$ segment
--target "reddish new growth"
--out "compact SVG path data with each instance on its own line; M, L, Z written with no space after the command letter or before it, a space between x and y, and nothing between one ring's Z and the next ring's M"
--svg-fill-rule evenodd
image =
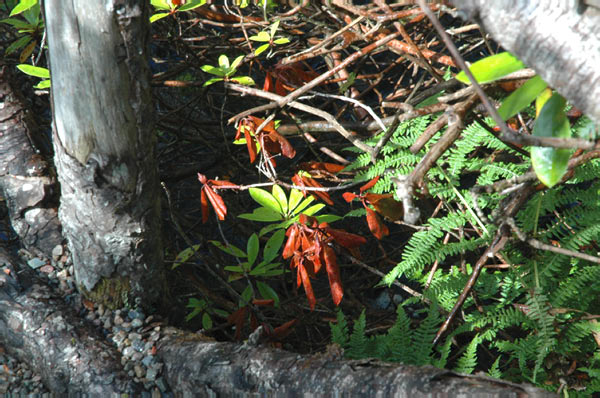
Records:
M275 168L276 163L272 155L281 154L289 158L293 158L296 154L295 150L291 145L287 139L277 132L273 121L267 123L259 133L255 132L264 121L263 119L252 116L248 116L240 121L238 127L235 139L241 139L243 133L245 139L251 163L255 162L257 154L257 143L258 143L266 159L268 159Z
M331 163L319 162L304 162L299 167L307 173L297 173L292 178L293 183L297 186L302 188L306 187L315 188L324 188L321 184L314 179L316 178L326 176L331 176L343 170L345 166ZM310 191L310 194L317 199L319 199L329 205L333 205L333 202L327 192L323 191ZM303 194L306 198L306 190L302 189ZM311 174L309 176L305 174Z
M221 196L215 192L215 189L224 188L228 188L232 189L239 188L239 186L228 181L214 180L208 180L205 175L198 173L198 179L203 185L201 189L201 199L202 221L204 223L208 222L209 209L208 202L210 202L217 215L219 220L223 221L227 213L227 208Z
M298 221L286 231L287 241L284 247L283 255L284 259L292 258L290 267L297 270L297 286L303 285L311 308L314 309L316 302L310 278L315 276L324 265L328 275L331 292L334 304L339 305L343 296L343 292L339 269L335 252L330 243L334 242L354 252L359 245L366 243L366 238L341 230L330 228L327 223L319 224L316 218L301 214Z
M394 221L400 219L403 213L402 203L393 199L393 194L383 194L365 193L365 191L373 187L380 177L376 177L361 187L359 195L350 192L346 192L342 195L346 201L350 202L356 198L360 200L366 211L367 222L370 230L376 238L380 240L389 234L389 230L375 211L368 206L373 206L377 212Z

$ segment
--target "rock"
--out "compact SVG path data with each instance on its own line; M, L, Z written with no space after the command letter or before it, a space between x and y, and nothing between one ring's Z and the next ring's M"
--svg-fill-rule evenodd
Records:
M134 329L141 328L139 327L143 326L143 321L140 319L138 318L136 318L132 320L131 325Z
M128 346L124 348L122 352L123 356L130 358L134 353L135 352L133 347L132 346Z
M146 373L144 367L138 364L134 365L134 370L136 377L140 378L140 379L144 377Z
M36 257L35 257L27 261L28 266L33 269L37 269L41 267L46 264L46 261Z
M168 390L168 386L166 382L163 377L159 377L155 380L157 386L163 394L165 392Z
M145 316L141 311L131 310L129 310L128 315L131 320L138 319L143 320Z
M135 342L137 340L141 340L142 338L142 336L138 333L132 332L128 334L128 338L132 341Z
M119 326L123 324L124 322L123 318L121 316L117 315L114 318L114 322L113 320L114 325Z
M53 248L52 253L52 258L55 260L59 260L62 255L63 255L64 251L64 249L62 245L57 245Z
M157 369L153 368L149 368L146 373L146 379L152 381L156 380L158 373Z

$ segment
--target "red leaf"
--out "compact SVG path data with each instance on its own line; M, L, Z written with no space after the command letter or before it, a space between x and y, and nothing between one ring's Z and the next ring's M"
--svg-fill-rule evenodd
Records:
M265 81L263 86L263 90L268 92L272 92L273 86L273 79L270 72L267 72L266 74Z
M339 268L337 264L336 256L334 250L329 246L325 246L324 251L324 257L332 296L334 304L337 306L341 302L343 295L343 290L340 275Z
M240 188L240 186L229 181L225 180L209 180L210 183L213 188L223 187L232 188Z
M379 175L371 180L366 184L361 187L360 188L360 193L362 193L367 190L371 188L376 184L379 179Z
M377 194L367 193L364 197L375 209L378 213L391 220L396 221L402 219L403 215L403 204L393 198L393 194Z
M367 220L369 228L375 237L380 240L385 236L389 235L389 230L385 224L383 224L377 213L367 206L365 207L367 214Z
M207 183L207 179L206 176L200 173L197 173L199 181L203 184L206 184Z
M359 196L351 192L344 192L342 196L348 203L352 202L354 199L358 197Z
M341 230L328 227L324 229L327 234L333 238L335 242L348 249L351 249L367 242L364 237Z
M298 250L299 245L298 234L299 230L297 225L295 223L287 230L286 235L288 235L288 239L284 247L283 254L283 258L286 259L290 258L294 253L294 252Z
M206 223L208 221L209 211L208 202L205 191L204 186L203 186L201 190L201 203L202 219L202 223Z
M314 177L325 174L335 174L343 170L347 166L332 163L311 161L309 162L305 162L301 163L299 167L301 170L310 171Z
M273 306L274 304L274 300L272 299L253 299L252 302L253 305L262 306Z
M283 324L278 327L273 329L268 335L270 340L274 340L281 341L290 334L293 328L298 321L297 319L293 319Z
M249 309L245 306L240 308L231 314L227 319L229 323L235 325L236 328L235 337L236 340L241 340L242 336L242 331L246 318L247 310Z
M248 152L249 154L251 164L252 162L253 164L256 159L257 154L256 150L255 137L251 136L250 132L246 127L244 130L244 135L246 142Z
M301 176L297 173L291 180L297 185L303 187L324 188L321 184L312 178L305 176ZM333 205L333 202L330 197L328 193L323 191L309 191L311 195L317 199L317 200L321 200L329 205ZM306 189L301 191L306 195Z
M298 264L298 277L302 282L311 310L315 310L314 309L316 303L316 300L309 277L308 273L303 264Z
M208 184L203 187L203 192L206 192L206 196L207 196L215 211L219 219L219 220L223 221L227 213L227 208L221 196L216 193Z

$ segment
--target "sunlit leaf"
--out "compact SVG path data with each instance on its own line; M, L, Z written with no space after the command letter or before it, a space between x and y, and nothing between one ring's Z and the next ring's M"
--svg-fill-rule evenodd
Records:
M274 37L277 30L279 26L280 22L280 20L277 20L271 25L270 30L270 36L273 37Z
M268 222L280 221L284 218L280 212L276 212L268 208L264 207L260 207L256 209L251 213L247 213L239 215L238 217L241 218L253 221Z
M47 68L39 67L27 64L21 64L17 65L17 67L20 71L28 75L40 78L44 78L46 79L50 77L50 73L48 69Z
M380 177L378 176L377 176L362 186L361 186L359 190L361 194L362 193L373 187L378 181Z
M343 291L339 269L335 253L332 247L325 245L323 254L325 261L325 265L328 276L330 287L331 292L333 301L336 306L341 302L343 295Z
M547 86L547 85L540 76L535 76L509 95L502 103L498 110L498 112L502 118L505 121L524 109L532 103L536 98Z
M255 85L255 83L253 79L251 77L247 76L237 76L239 77L234 77L229 80L231 80L238 83L239 84L248 86Z
M269 43L265 43L257 48L254 53L255 56L258 56L265 51L270 47L270 45Z
M249 192L251 197L258 203L264 207L268 208L275 212L282 213L282 209L277 200L272 194L265 190L258 188L251 187L253 188L249 188Z
M158 9L169 10L171 8L169 4L166 0L151 0L150 2L152 6L153 6Z
M520 60L508 52L503 52L482 59L472 64L469 69L479 84L484 84L489 83L509 74L524 68L526 66ZM456 75L456 79L461 82L467 84L471 84L465 73L462 71Z
M191 10L195 8L199 7L205 4L206 2L206 0L192 0L182 6L177 10L182 11L186 11Z
M273 41L273 43L279 45L286 44L290 42L290 40L286 38L278 38Z
M176 257L173 263L172 268L173 269L177 268L177 267L186 262L191 258L196 251L198 251L201 245L197 244L187 248L181 251Z
M51 80L49 79L45 80L43 80L41 81L33 87L37 89L47 89L51 87Z
M150 23L156 22L156 21L166 17L170 15L170 13L155 13L157 14L153 14L150 18Z
M225 70L230 68L230 63L228 58L225 54L221 54L218 59L218 64L221 69Z
M299 229L297 225L293 225L287 232L286 234L288 237L282 255L284 259L290 258L298 248L300 244L299 237Z
M534 170L540 181L550 188L560 181L566 172L571 152L571 150L563 148L539 147L531 147L531 159ZM571 132L568 120L564 109L566 101L560 94L555 93L545 104L541 110L534 126L533 135L540 137L550 137L567 138L571 137Z
M538 117L542 109L546 103L553 95L553 91L549 88L546 89L541 92L536 99L535 107L536 105L536 117Z
M306 269L303 264L299 264L297 268L298 268L298 276L301 281L305 291L311 310L313 310L316 304L316 300L309 277L308 273Z
M278 201L283 213L287 215L288 209L288 203L286 195L284 191L279 185L275 184L274 184L272 188L272 194L275 198Z
M20 1L11 11L9 17L11 17L19 14L37 5L38 4L38 0L20 0Z
M377 239L381 240L385 236L389 235L389 230L385 224L381 220L375 211L366 206L367 221L370 230Z
M202 189L206 194L206 195L217 215L219 220L223 221L225 219L227 212L227 208L223 200L220 195L215 192L209 185L205 185Z
M261 31L256 35L250 36L249 39L253 41L264 42L268 42L271 40L271 36L266 32L265 31Z
M302 193L298 190L296 189L292 189L290 193L288 205L288 211L293 211L298 205L302 199L303 197Z
M302 212L308 205L314 201L314 197L310 196L309 196L300 203L293 211L293 215L296 215Z
M209 73L218 76L223 77L226 75L225 71L221 68L210 65L202 65L200 69L207 73Z
M230 67L231 70L236 70L237 68L243 60L245 56L244 55L240 55L233 61Z
M224 79L222 78L212 78L208 80L203 84L204 87L215 83Z
M311 216L315 214L325 207L325 205L320 203L318 204L316 204L310 207L303 212L303 214Z

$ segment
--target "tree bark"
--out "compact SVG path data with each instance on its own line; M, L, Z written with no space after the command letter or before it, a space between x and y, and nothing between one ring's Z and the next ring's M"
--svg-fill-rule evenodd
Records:
M24 247L31 252L51 257L53 248L63 241L60 225L57 214L58 202L57 198L58 185L44 159L34 149L29 137L33 136L27 121L27 113L23 101L10 85L9 69L0 65L0 125L0 190L6 200L12 226Z
M78 288L91 299L113 308L137 305L148 308L164 297L164 274L160 233L160 209L152 107L147 59L147 48L149 37L148 2L141 0L72 1L48 0L44 2L48 38L52 85L55 161L61 188L61 203L59 215L73 260Z
M462 13L463 18L475 21L507 50L511 52L533 69L550 85L597 123L600 123L600 56L600 10L591 6L586 6L583 0L497 0L493 1L479 0L452 0Z

